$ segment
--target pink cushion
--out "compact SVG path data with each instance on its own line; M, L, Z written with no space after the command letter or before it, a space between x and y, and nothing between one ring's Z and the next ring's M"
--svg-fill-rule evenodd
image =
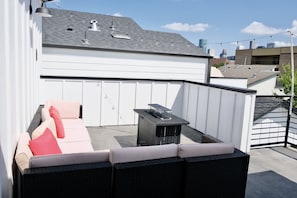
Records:
M54 119L56 127L57 137L60 138L64 138L65 136L64 127L59 113L57 109L53 106L51 106L49 110L50 114L50 116Z
M64 129L65 133L65 138L59 138L57 139L58 143L63 142L81 141L91 141L91 139L86 127L69 128L65 127Z
M70 153L74 153L89 152L94 151L94 150L90 141L73 141L71 142L58 142L59 146L60 147L63 154Z
M34 156L35 155L41 155L56 154L60 154L61 152L56 140L49 128L46 128L43 134L36 138L37 139L31 140L29 142L29 146Z
M51 106L55 106L58 110L62 119L66 119L64 118L71 119L69 118L75 119L79 118L80 108L80 103L75 101L61 100L52 100L47 102L46 106L50 107Z
M65 119L61 118L64 128L64 129L67 128L71 128L84 127L85 129L85 125L84 122L82 121L83 120L79 118L77 119Z

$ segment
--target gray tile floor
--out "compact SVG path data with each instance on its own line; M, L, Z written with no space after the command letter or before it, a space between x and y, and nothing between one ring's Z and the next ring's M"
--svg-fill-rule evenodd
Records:
M266 197L273 198L293 198L297 197L297 150L291 147L285 148L277 147L271 148L263 148L253 149L247 154L250 154L249 172L247 183L246 198L259 198L257 197L266 198ZM97 127L88 127L88 130L91 137L93 146L95 150L115 148L130 146L136 146L136 142L137 126L132 125L130 126L119 126ZM197 132L193 134L193 131L184 131L181 136L181 143L191 143L199 140L199 136Z

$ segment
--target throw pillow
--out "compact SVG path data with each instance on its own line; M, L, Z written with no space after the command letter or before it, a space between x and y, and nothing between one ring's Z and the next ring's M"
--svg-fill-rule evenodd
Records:
M59 113L57 109L53 106L51 106L49 110L50 114L50 116L54 119L56 127L57 137L59 138L63 138L65 137L65 133L63 124Z
M38 137L35 139L29 141L29 146L34 156L35 155L41 155L56 154L60 154L62 153L58 145L57 141L53 135L49 128L46 128L43 134Z

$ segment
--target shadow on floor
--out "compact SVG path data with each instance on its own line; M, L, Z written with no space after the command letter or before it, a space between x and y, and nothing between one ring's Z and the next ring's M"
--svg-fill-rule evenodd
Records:
M273 171L263 171L265 172L253 173L248 175L246 190L246 198L279 198L290 198L297 197L297 184L294 182L278 174Z
M114 137L121 146L122 147L136 147L137 137L138 136L132 135L128 135L126 136L114 136Z
M273 150L289 157L297 160L297 152L294 150L284 147L273 147L272 150Z

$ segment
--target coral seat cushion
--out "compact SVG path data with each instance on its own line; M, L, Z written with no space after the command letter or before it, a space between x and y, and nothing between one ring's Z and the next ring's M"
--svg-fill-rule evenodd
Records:
M56 127L57 137L59 138L63 138L65 137L65 133L63 123L61 119L60 115L57 109L53 106L51 106L49 110L50 114L50 116L54 119Z
M55 138L49 128L46 128L43 134L38 137L35 139L29 141L29 146L34 156L35 155L41 155L56 154L60 154L62 153Z

